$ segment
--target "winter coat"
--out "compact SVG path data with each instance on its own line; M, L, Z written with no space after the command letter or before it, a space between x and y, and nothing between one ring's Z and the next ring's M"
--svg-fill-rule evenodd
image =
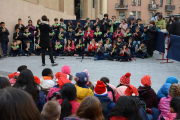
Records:
M117 40L118 37L121 37L119 36L123 37L123 35L122 31L119 33L118 34L116 30L113 35L113 41ZM116 36L117 34L117 37Z
M120 96L125 96L125 91L127 88L127 86L121 86L115 89L117 90L116 97L116 102Z
M161 31L161 29L165 29L166 27L166 25L165 20L161 19L162 20L157 20L156 19L155 24Z
M72 114L76 114L76 112L79 107L80 103L78 102L77 101L77 100L71 100L73 101L69 101L72 106L71 112ZM59 102L60 106L61 105L63 101L63 99L56 100Z
M70 52L75 51L75 48L74 43L73 41L70 49L68 49L68 46L65 46L65 50L66 52Z
M40 89L39 91L39 100L35 103L39 111L41 112L45 103L46 103L46 100L44 99L46 99L44 94Z
M69 30L66 34L66 39L71 38L74 42L75 35L75 31L70 32ZM71 33L71 34L70 35L70 33Z
M49 89L55 85L55 82L52 80L45 80L42 78L39 80L41 81L40 86L45 89Z
M157 120L160 120L161 117L167 117L167 113L169 113L170 109L170 102L172 98L169 94L166 99L166 97L161 98L160 102L159 103L159 108L158 106L159 112L162 114L159 115L159 119Z
M153 26L148 29L147 30L145 33L147 38L147 40L154 40L156 36L157 29L156 26Z
M175 35L180 36L180 22L179 21L175 21L174 24L173 22L170 28L169 34L171 34Z
M98 44L99 43L94 43L96 44L89 44L88 51L91 52L95 52L96 48L97 50ZM91 49L91 47L92 47L92 48Z
M106 31L108 26L109 27L110 27L109 23L110 21L111 20L107 18L106 21L105 20L105 18L103 18L101 22L102 23L102 31ZM104 24L104 25L103 26L103 22ZM105 24L104 22L104 20L105 22Z
M109 33L104 33L103 40L104 41L107 39L105 38L110 38L112 41L113 35L110 31ZM107 36L106 37L106 35L107 35ZM104 36L105 36L105 37L104 38Z
M32 35L33 37L34 35L34 31L36 31L36 30L35 26L32 25L30 29L29 27L29 31ZM28 27L30 26L25 26Z
M19 32L18 35L20 35L17 37L17 32L16 32L13 34L13 38L14 40L22 40L22 33ZM17 38L16 37L17 37Z
M75 85L77 92L77 102L80 102L81 103L83 99L87 97L88 96L93 96L94 95L93 91L89 88L83 88L76 85Z
M158 101L157 96L155 92L151 87L152 86L148 86L142 87L140 85L139 89L138 87L139 97L143 99L146 104L146 107L149 108L157 108L158 104Z
M98 54L104 54L105 50L104 46L103 48L102 46L98 52L97 53L98 46L95 51L96 56Z
M165 83L158 91L157 95L159 99L164 98L162 97L167 97L168 94L169 96L169 89L171 85L170 83Z
M175 119L177 115L177 113L167 113L167 117L164 117L165 120L175 120Z
M7 28L5 28L6 30L6 32L2 32L3 28L1 26L0 29L0 42L4 42L5 41L9 42L9 37L8 39L9 32Z
M84 39L85 42L89 37L90 41L94 36L94 32L95 31L91 30L89 35L87 37L88 31L86 29L84 36L85 41Z
M53 93L58 92L59 92L59 87L54 87L50 88L50 89L47 96L47 101L49 101L49 99L52 95Z
M166 79L166 83L171 83L169 84L178 83L178 79L176 77L172 76L171 76Z
M136 34L133 34L133 37L135 41L141 41L141 34L142 36L141 32L138 32L136 36Z

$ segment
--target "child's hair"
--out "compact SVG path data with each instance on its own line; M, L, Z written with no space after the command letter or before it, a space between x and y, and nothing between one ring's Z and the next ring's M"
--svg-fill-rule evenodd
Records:
M139 110L138 106L132 97L128 96L123 96L119 97L114 107L115 108L112 108L110 113L108 117L110 119L111 117L118 116L124 117L130 120L134 120L136 118L138 120L142 120L142 118L139 112Z
M88 25L87 29L90 28L91 29L90 25L89 27Z
M112 17L116 18L116 16L114 14Z
M49 120L55 120L60 118L61 111L61 107L57 101L48 101L44 106L42 111L41 114L44 119Z
M131 37L128 39L133 41L133 38Z
M141 28L137 27L134 29L137 30L137 29L140 30L140 29Z
M145 44L145 41L143 40L142 39L141 44Z
M127 30L131 31L130 30L129 28L126 28L126 32Z
M173 110L176 114L177 113L176 119L180 119L180 107L179 109L180 103L180 96L172 98L172 100L170 102L170 106Z
M48 22L51 20L47 19Z
M96 18L96 20L98 20L99 24L101 22L99 18Z
M91 19L89 18L87 18L86 21Z
M28 29L28 27L25 27L24 30Z
M26 65L22 65L18 67L17 70L17 71L21 73L22 71L27 69L27 66Z
M110 42L109 38L106 38L105 42L106 41L107 43L107 40L109 45L110 43Z
M31 96L31 95L26 92L22 90L16 89L12 87L6 87L8 88L0 89L0 108L0 115L2 120L40 120L41 118L40 114Z
M32 24L32 20L29 20L28 21L29 24L29 21L31 21Z
M103 44L103 42L102 41L98 41L98 44Z
M79 42L80 40L82 45L83 43L83 41L81 37L79 40L78 38L78 44Z
M68 45L68 40L70 40L71 42L70 47L72 45L72 39L70 38L68 38L66 44L66 48Z
M62 18L61 17L60 22L64 22L64 19Z
M77 20L77 23L81 23L81 21L79 20Z
M54 21L58 21L58 18L54 18Z
M105 15L103 16L108 18L108 14L103 14Z
M10 87L11 85L9 81L6 77L0 77L0 89L2 89L6 87Z
M62 29L60 28L64 29L63 26L60 26L59 29Z
M119 27L117 27L117 30L121 30L121 28Z
M139 20L142 21L139 17L136 22L137 24Z
M69 29L73 29L72 25L71 27L70 25Z
M110 30L110 28L108 26L106 30Z
M14 39L13 43L17 43L16 39L15 41Z
M61 43L61 41L59 40L56 41Z
M37 25L39 21L40 23L41 21L39 18L37 21Z
M76 113L76 116L79 118L81 118L93 120L104 120L104 117L102 113L102 107L100 102L98 98L94 96L89 96L85 98L81 103Z
M103 82L104 82L104 83L106 86L108 82L109 84L109 78L105 77L103 77L99 80Z
M125 42L124 41L123 46L127 46L125 47L128 48L128 44Z
M131 21L136 19L132 18L131 17Z
M152 20L148 23L155 25L155 21L153 20Z
M68 116L72 114L71 112L72 106L70 102L68 102L76 99L76 92L77 94L76 89L76 87L71 83L67 83L63 85L61 89L61 96L63 100L62 105L61 103L62 110L61 108L61 113L60 120L63 120L63 118Z
M119 39L123 40L123 38L124 37L120 36L116 39L118 40Z
M82 32L82 28L78 28L78 32L80 29Z
M26 44L29 43L31 42L28 40L26 40Z
M180 85L175 83L171 85L169 89L169 94L171 97L175 97L180 96Z
M94 40L95 42L95 38L92 38L91 41Z
M100 27L98 26L95 27L100 29Z
M125 19L121 19L125 21L126 24L126 20Z
M49 76L52 72L53 71L49 68L45 68L42 72L42 76Z
M22 20L20 17L18 20Z
M72 25L72 21L68 21L69 24Z

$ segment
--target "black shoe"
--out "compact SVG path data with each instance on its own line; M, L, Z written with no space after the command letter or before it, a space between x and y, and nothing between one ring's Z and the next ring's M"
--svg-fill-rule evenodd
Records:
M56 62L52 63L52 66L57 66L58 64L59 63L54 63Z
M45 66L47 64L42 63L42 66Z
M122 62L122 59L118 60L121 62Z
M140 57L143 59L144 59L144 56Z

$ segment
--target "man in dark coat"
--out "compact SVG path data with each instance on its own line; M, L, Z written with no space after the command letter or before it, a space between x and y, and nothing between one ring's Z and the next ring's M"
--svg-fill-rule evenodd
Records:
M42 49L42 66L45 66L45 53L48 48L48 50L49 54L52 65L53 66L57 66L58 64L54 62L53 58L52 49L50 46L50 42L49 33L52 33L52 31L49 25L48 24L47 18L44 14L44 16L42 16L42 22L39 26L41 38L40 36L40 45Z
M9 32L7 28L5 28L5 24L6 23L2 22L0 24L0 39L2 50L5 57L7 54L8 47L9 37L8 39Z
M175 22L173 22L170 28L169 34L171 34L175 35L180 36L180 25L179 18L177 17L173 18L175 19Z

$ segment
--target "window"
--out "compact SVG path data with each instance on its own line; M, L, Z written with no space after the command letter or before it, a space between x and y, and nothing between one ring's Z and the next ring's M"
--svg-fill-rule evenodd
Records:
M125 0L120 0L120 5L125 5Z
M171 14L172 13L167 13L167 16L170 16Z
M95 8L95 0L93 0L93 8Z
M103 0L100 0L100 12L104 11L102 9L104 8L102 7L103 5L102 6L103 2L102 4Z
M171 0L168 0L168 5L171 5Z
M124 15L125 17L124 12L119 12L119 20L120 24L123 18L124 20Z
M141 18L141 12L139 10L137 13L137 18Z
M151 4L155 4L155 0L151 0Z
M163 0L160 0L160 7L164 6L163 5Z
M136 18L136 11L132 11L134 17L135 16Z
M136 0L132 0L132 6L136 6Z
M141 0L138 0L138 6L141 6Z

